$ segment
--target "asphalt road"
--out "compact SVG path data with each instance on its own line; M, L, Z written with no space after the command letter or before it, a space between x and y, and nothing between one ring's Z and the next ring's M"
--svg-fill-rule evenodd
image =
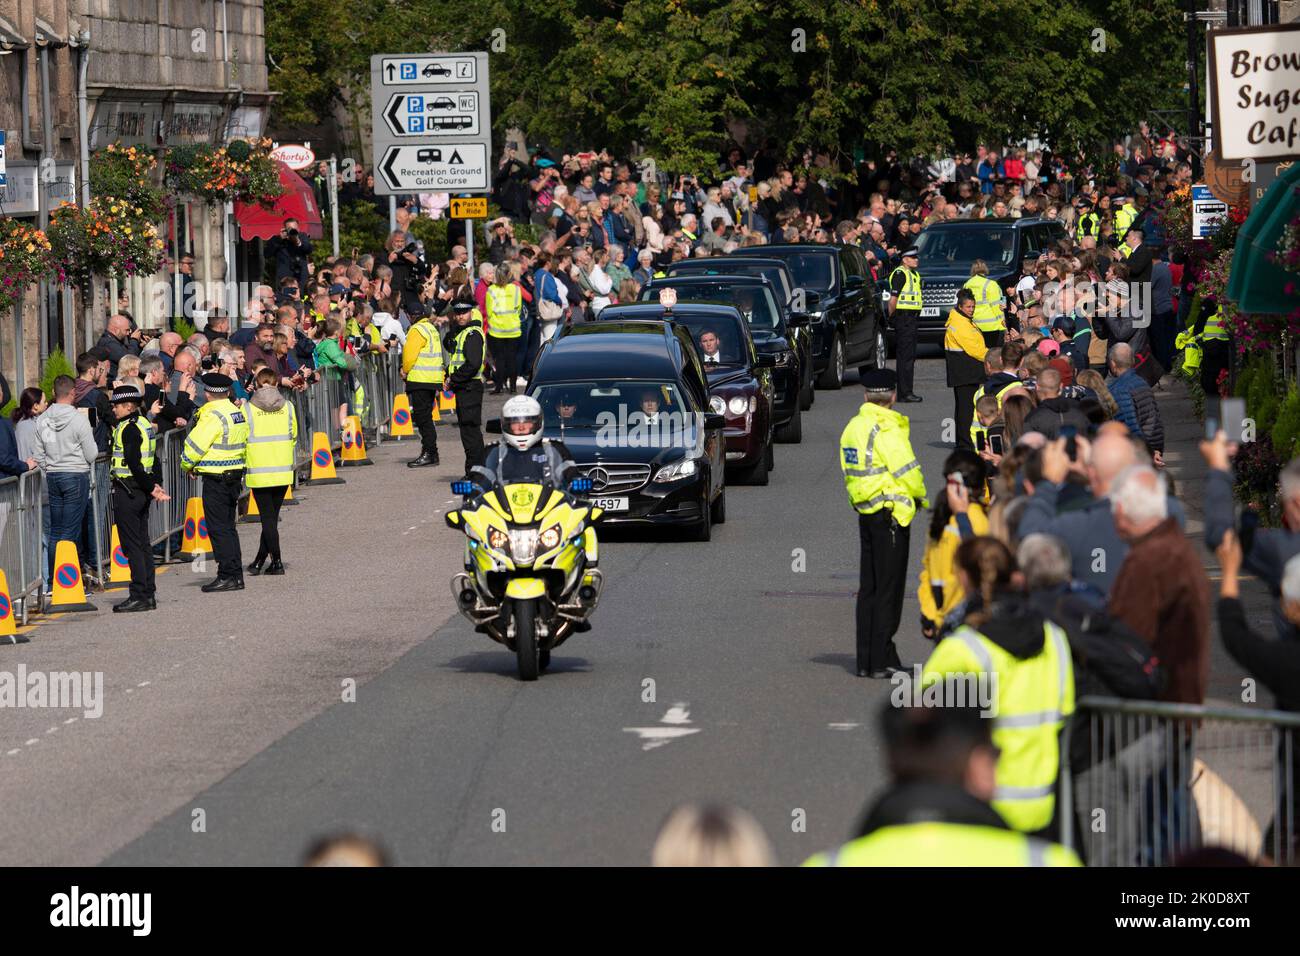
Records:
M838 435L861 401L856 382L839 392L819 392L800 446L779 446L770 486L728 488L728 519L708 545L642 535L615 535L601 547L607 586L591 632L570 638L537 684L518 682L513 657L454 613L448 582L463 543L441 520L461 459L453 431L442 430L443 468L412 471L401 465L411 447L371 448L376 466L347 472L348 485L304 490L303 505L284 513L286 578L251 580L242 594L205 596L196 590L205 577L174 569L160 579L161 610L152 616L70 615L36 629L30 645L0 649L0 668L103 670L106 687L103 717L66 722L80 712L8 711L0 732L0 863L295 865L313 837L347 829L376 835L402 864L643 864L662 818L681 800L714 799L741 804L759 818L783 863L794 863L847 837L865 802L885 784L874 720L891 687L853 676L853 614L857 569L856 522L843 493L836 453ZM927 483L933 489L949 446L939 440L952 400L933 350L917 368L922 404L905 406ZM915 588L910 586L898 645L905 661L921 661L929 647L918 634ZM1231 689L1236 674L1216 651L1216 685ZM919 573L924 518L913 535L911 580ZM356 683L355 701L343 702L348 680Z

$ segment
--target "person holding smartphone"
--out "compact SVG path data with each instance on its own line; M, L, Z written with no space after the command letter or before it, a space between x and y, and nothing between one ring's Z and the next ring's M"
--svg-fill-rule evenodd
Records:
M923 636L933 641L945 636L947 618L964 603L965 595L957 579L955 553L961 542L987 533L985 465L980 457L966 450L958 450L949 455L942 466L947 482L933 495L931 520L926 540L918 591Z

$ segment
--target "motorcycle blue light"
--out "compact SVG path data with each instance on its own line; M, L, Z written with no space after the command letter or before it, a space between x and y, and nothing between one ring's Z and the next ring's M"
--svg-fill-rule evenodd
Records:
M458 480L451 483L451 487L453 494L464 496L468 496L473 494L474 486L473 482L466 480Z
M571 492L589 492L592 488L592 480L586 476L572 479L569 484L569 488Z

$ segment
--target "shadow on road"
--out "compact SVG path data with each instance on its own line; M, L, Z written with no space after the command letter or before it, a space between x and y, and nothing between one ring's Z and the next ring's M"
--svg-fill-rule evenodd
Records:
M857 671L855 654L831 653L824 653L809 658L810 662L829 666L838 667L855 676Z
M517 681L518 676L515 656L502 646L499 650L478 652L459 656L443 664L442 668L466 674L488 674ZM590 662L584 658L553 654L550 664L541 677L545 679L570 673L577 674L591 672Z

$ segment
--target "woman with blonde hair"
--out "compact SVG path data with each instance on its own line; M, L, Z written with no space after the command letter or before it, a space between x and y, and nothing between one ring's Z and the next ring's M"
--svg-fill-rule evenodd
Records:
M749 813L736 807L717 804L685 804L674 809L661 827L652 852L652 865L656 867L763 867L775 865L771 846L761 827Z
M1076 378L1076 384L1092 390L1097 396L1097 400L1101 417L1097 424L1115 418L1118 413L1118 404L1111 394L1102 375L1092 368L1079 372ZM1095 417L1085 404L1084 409L1091 419Z

